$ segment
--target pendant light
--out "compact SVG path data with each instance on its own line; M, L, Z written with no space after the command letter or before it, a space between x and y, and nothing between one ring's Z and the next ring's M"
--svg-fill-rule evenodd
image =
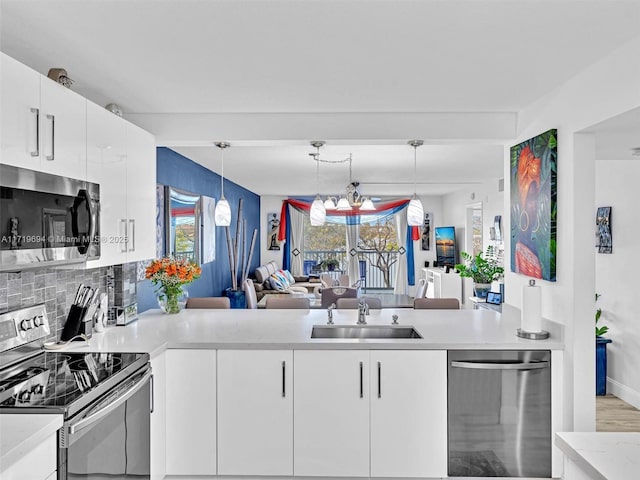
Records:
M413 147L414 147L414 194L407 208L407 220L408 226L422 226L424 221L424 211L423 206L420 200L417 196L416 180L417 172L417 147L423 145L423 140L412 140L407 143Z
M221 149L221 196L216 204L214 214L216 226L230 226L231 222L231 211L229 203L224 196L224 150L231 145L227 142L216 142L215 145Z
M316 184L317 194L310 208L310 222L311 226L319 226L324 225L326 218L326 211L325 206L319 194L319 148L324 145L325 141L312 141L311 145L315 147L318 153L312 155L316 161Z

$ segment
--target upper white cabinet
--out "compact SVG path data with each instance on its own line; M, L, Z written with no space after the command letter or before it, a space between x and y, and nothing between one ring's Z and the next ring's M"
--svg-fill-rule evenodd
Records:
M0 52L0 114L1 118L0 131L0 162L6 164L17 166L39 171L41 158L39 135L40 97L40 74L8 56Z
M73 178L86 179L86 99L2 53L1 79L2 87L1 113L2 117L2 163Z
M76 93L46 77L41 76L40 138L41 170L45 172L66 177L86 179L86 99Z
M216 475L216 351L195 349L177 350L170 349L166 353L166 383L169 387L166 392L166 475Z
M294 388L294 476L346 476L369 477L369 351L313 351L295 351Z
M371 472L370 477L447 477L447 351L412 350L408 351L371 351Z
M156 152L154 136L133 124L126 122L126 139L127 151L126 174L127 216L127 262L150 259L156 257Z
M100 184L101 207L100 234L102 238L100 259L87 263L90 268L155 258L156 184L155 141L152 135L97 105L87 101L87 180Z
M219 350L217 359L218 375L218 475L258 475L293 476L293 352L289 350Z
M92 268L126 262L127 248L124 232L127 214L127 200L126 189L123 181L126 177L126 150L125 122L114 114L91 102L87 102L87 181L100 184L100 201L101 207L100 216L101 252L100 259L87 263Z

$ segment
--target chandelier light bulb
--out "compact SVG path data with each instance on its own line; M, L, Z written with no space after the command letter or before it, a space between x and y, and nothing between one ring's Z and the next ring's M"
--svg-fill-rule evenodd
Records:
M310 210L310 222L311 226L320 226L324 224L326 219L326 212L325 207L322 200L318 194L312 204Z
M375 211L376 209L372 201L369 197L365 197L360 207L360 211Z
M334 199L331 197L327 197L327 198L324 202L324 206L326 210L334 210L336 209L336 205Z
M348 201L345 197L341 197L338 202L336 206L336 210L341 211L347 211L352 210L352 208Z

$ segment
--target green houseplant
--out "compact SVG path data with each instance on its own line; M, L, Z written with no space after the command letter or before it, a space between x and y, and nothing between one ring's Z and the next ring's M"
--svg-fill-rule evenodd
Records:
M493 249L487 248L487 258L484 259L481 252L474 256L466 252L461 252L461 256L465 262L454 265L461 277L473 279L474 284L475 295L480 298L485 298L491 287L491 282L498 279L503 275L504 271L498 260L493 254Z
M321 264L322 268L326 270L331 271L335 270L340 264L338 260L334 258L329 258L324 260Z

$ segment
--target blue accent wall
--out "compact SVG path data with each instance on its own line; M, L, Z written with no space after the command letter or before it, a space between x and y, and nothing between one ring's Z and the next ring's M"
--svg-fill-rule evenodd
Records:
M220 176L202 166L166 147L158 147L157 152L157 183L172 186L187 191L208 196L218 200L220 196ZM186 287L191 297L212 296L220 296L225 289L231 287L225 231L224 227L216 227L216 259L212 262L202 265L202 276ZM249 243L254 228L258 228L258 236L249 271L251 275L260 262L260 196L225 178L224 185L225 196L232 207L232 220L231 233L234 238L238 199L243 198L243 217L247 222L247 243ZM140 312L153 308L158 308L155 296L155 286L146 280L137 284L138 311Z

